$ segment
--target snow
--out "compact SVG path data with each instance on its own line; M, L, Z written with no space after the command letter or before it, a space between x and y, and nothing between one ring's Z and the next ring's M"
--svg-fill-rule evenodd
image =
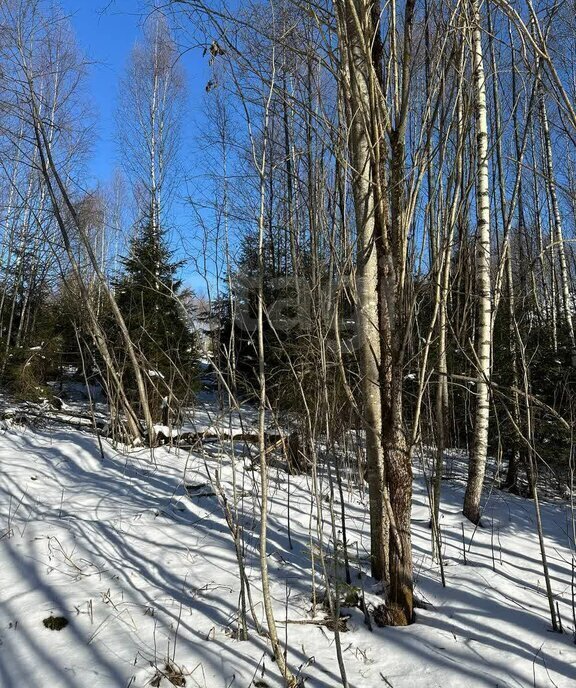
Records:
M258 568L258 474L243 460L250 447L223 442L192 453L165 448L122 452L103 441L104 459L93 434L52 425L33 430L7 424L0 438L0 687L5 688L145 688L165 667L167 657L184 675L187 687L218 688L283 685L265 640L250 627L250 641L235 640L239 587L236 556L217 489L210 483L217 473L229 504L233 505L235 493L246 540L247 571L259 621L264 622ZM346 609L348 630L341 638L349 685L354 688L414 688L480 686L574 686L576 679L576 648L573 641L571 518L569 506L560 502L543 504L543 520L553 588L566 633L552 634L531 501L492 490L484 514L484 528L474 529L460 514L464 486L458 481L444 482L441 523L447 588L441 586L438 564L431 561L426 490L417 466L412 520L417 597L428 607L417 611L417 623L407 628L366 628L360 609ZM289 476L273 466L270 477L269 566L280 639L288 638L288 664L314 688L340 686L333 633L323 626L282 621L311 621L310 551L319 552L311 477ZM369 576L358 577L358 566L366 568L369 553L367 496L350 484L345 491L349 550L355 588L364 587L369 605L381 602L376 584ZM241 419L236 414L230 423L216 409L198 409L193 427L236 428ZM70 624L59 632L45 628L42 621L50 615L66 617ZM331 530L326 499L322 499L325 550L331 551ZM325 498L329 488L321 474L319 490ZM459 474L459 456L451 457L456 478ZM290 547L288 537L288 494L290 498ZM463 558L462 526L466 545L466 565ZM322 576L315 577L318 594L322 587ZM314 620L324 617L319 605ZM159 685L173 686L163 677Z
M151 369L147 371L150 378L158 377L162 379L166 379L163 373L159 371L152 369Z

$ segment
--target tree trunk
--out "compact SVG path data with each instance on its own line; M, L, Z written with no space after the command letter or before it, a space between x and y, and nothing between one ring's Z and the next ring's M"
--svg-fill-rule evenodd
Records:
M559 259L560 285L562 292L562 298L561 302L564 320L569 337L571 354L571 364L576 367L576 338L573 319L570 290L570 280L564 243L562 223L555 184L552 148L546 105L542 87L539 89L540 111L546 166L546 185L549 196L552 219L552 229L551 233L552 245L552 257L556 251Z
M480 520L480 503L487 459L490 400L491 348L491 301L490 268L491 247L490 242L490 206L488 182L488 138L485 75L484 71L479 0L471 0L472 18L472 35L474 98L475 102L477 186L476 202L477 222L476 253L476 285L478 305L476 356L477 375L476 380L476 407L473 446L469 464L467 487L465 495L463 513L471 521L477 524Z
M352 168L352 183L358 240L357 272L358 326L370 504L372 574L388 583L388 622L397 625L407 625L413 618L411 532L412 467L403 425L402 400L404 337L408 319L404 311L407 276L407 214L405 204L405 138L409 92L409 70L414 2L409 0L406 5L401 82L401 92L397 94L395 129L388 126L390 116L384 103L383 52L380 34L380 4L367 0L347 0L339 6L338 28L344 80L349 96L349 149ZM390 152L385 147L385 133L390 137ZM391 166L389 176L386 167L391 152Z
M371 24L370 3L363 0L344 2L344 14L340 23L343 59L343 78L349 89L349 110L350 134L349 145L352 168L352 184L357 230L357 293L356 297L358 342L361 372L361 385L363 418L366 431L366 456L369 491L369 503L371 534L371 573L377 580L387 579L388 525L384 507L384 458L380 432L382 424L382 407L380 387L380 349L378 299L378 270L376 240L376 227L372 146L369 133L369 118L371 111L372 66L370 48L374 30ZM359 27L353 19L354 15L364 23Z

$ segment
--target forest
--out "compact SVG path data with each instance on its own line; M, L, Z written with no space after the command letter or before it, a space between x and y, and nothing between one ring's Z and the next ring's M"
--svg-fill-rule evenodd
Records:
M126 59L115 72L113 156L101 181L88 172L98 140L99 116L90 87L94 62L76 35L74 14L66 1L0 0L0 549L7 607L0 623L0 686L119 686L351 686L567 686L576 680L576 2L560 0L135 0L138 39L124 45ZM88 0L95 14L113 18L129 12L121 0ZM25 619L58 612L64 624L50 658L54 629ZM484 644L473 657L443 646L472 640ZM205 592L221 587L235 599L225 603ZM65 661L67 632L77 647ZM216 643L220 665L202 646ZM192 99L190 65L197 81Z

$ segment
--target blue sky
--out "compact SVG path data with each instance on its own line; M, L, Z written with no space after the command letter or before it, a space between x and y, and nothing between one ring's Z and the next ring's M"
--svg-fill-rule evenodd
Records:
M118 153L115 142L115 126L114 119L117 102L119 77L123 74L132 48L141 35L142 24L146 16L144 0L60 0L60 4L70 20L76 35L78 46L89 61L88 78L86 90L95 113L96 127L91 156L88 162L89 178L85 180L85 188L93 187L99 181L104 183L111 179L115 171L119 166ZM187 160L187 169L194 169L194 142L208 78L207 58L203 57L201 49L197 48L186 52L181 59L187 76L188 88L188 105L183 126L182 156ZM175 231L171 233L173 246L180 257L184 241L188 251L194 244L194 222L191 211L181 199L173 204L170 224ZM184 280L198 292L205 291L205 283L190 265L184 271ZM185 185L181 189L183 197Z
M114 144L114 112L116 101L118 79L124 68L131 49L139 34L139 29L142 19L139 0L117 0L111 4L106 0L62 0L63 9L68 15L75 31L79 47L90 62L87 89L95 110L97 125L90 171L97 179L104 180L110 177L116 162L116 152Z
M78 45L89 61L87 90L94 106L97 124L92 157L89 168L91 175L96 179L104 181L110 178L117 163L117 153L114 141L114 118L118 89L118 81L125 68L129 54L135 42L140 38L142 23L146 16L144 9L144 0L61 0L62 9L69 17L76 34ZM195 115L193 104L201 103L207 79L207 67L200 50L196 49L187 52L182 59L188 79L189 115L192 119ZM191 141L184 141L184 147L188 145Z

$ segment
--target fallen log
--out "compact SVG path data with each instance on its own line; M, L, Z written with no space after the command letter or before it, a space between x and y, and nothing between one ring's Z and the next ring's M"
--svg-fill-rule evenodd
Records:
M254 433L230 433L224 432L220 433L211 431L193 432L178 433L172 436L167 436L162 431L158 431L157 436L161 442L168 443L183 449L193 449L206 442L238 442L250 444L258 444L259 440L259 435ZM285 441L285 437L279 434L265 433L265 439L266 451L269 452L283 445Z
M44 406L35 406L27 405L22 408L12 408L6 409L0 412L0 418L3 420L9 420L15 423L23 425L32 425L44 418L49 418L70 425L77 427L95 427L100 430L105 430L108 426L108 420L105 416L97 415L93 415L67 410L59 410Z

